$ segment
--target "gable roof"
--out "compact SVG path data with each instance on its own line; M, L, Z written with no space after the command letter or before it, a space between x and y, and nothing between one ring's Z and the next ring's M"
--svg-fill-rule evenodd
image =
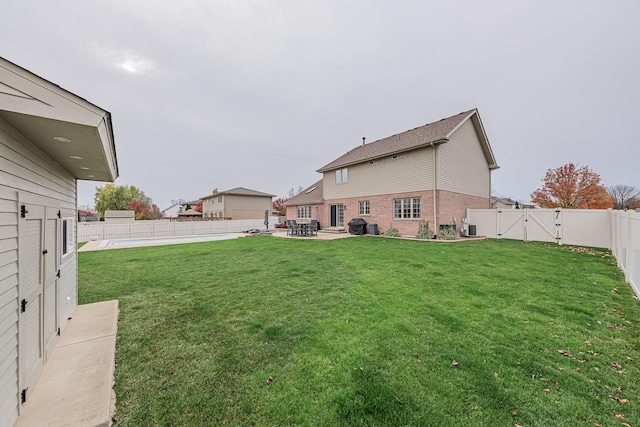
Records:
M323 196L323 179L321 179L310 186L306 188L298 194L286 201L283 205L286 206L296 206L314 204L322 203L324 201Z
M203 200L219 196L220 195L235 195L248 196L271 197L275 197L275 195L261 192L249 189L242 187L236 187L230 190L222 191L214 190L212 194L205 196L201 198Z
M448 142L451 135L467 120L471 120L477 133L490 169L498 168L479 116L477 109L472 109L447 118L366 144L361 145L354 148L316 171L320 173L356 164L386 156Z

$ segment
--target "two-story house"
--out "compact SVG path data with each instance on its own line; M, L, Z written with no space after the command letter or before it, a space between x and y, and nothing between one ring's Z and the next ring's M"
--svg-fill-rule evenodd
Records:
M456 223L459 228L467 208L489 208L491 193L491 171L498 168L477 108L429 124L370 143L364 142L316 171L322 174L322 179L286 202L287 219L318 219L323 228L343 229L351 218L362 217L370 224L376 223L383 232L393 225L401 234L415 235L421 221L429 221L430 228L437 233L440 225Z
M264 218L266 210L271 214L272 206L272 199L274 195L261 192L241 187L237 187L223 192L216 189L209 195L201 198L202 202L202 211L204 218L215 219L257 219Z

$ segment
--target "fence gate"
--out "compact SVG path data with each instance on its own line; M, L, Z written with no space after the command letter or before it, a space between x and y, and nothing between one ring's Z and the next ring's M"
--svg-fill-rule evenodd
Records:
M526 231L523 236L523 233L526 224L525 219L525 210L518 209L510 210L505 210L499 209L497 217L497 234L498 238L517 239L526 239Z
M562 214L560 209L526 209L527 213L526 225L525 240L536 241L555 242L562 245L562 232L561 225Z

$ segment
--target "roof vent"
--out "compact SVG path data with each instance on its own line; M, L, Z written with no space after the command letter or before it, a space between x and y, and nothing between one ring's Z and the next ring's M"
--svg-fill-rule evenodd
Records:
M362 137L362 144L364 147L365 143L365 137Z

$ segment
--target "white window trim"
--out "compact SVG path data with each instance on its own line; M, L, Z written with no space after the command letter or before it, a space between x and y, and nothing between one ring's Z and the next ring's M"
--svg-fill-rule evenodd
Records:
M363 200L365 201L360 201L358 202L359 210L359 215L362 216L369 216L370 214L370 201L368 200Z
M348 182L348 168L344 168L336 170L336 176L335 181L336 185L349 183Z
M412 220L421 219L422 207L421 197L406 197L404 198L399 198L393 199L393 207L392 205L393 213L393 220ZM404 205L406 199L410 199L409 206L410 214L408 217L404 216L404 211L406 208ZM420 211L418 216L414 216L415 200L418 200L420 207ZM400 216L396 216L396 201L400 201Z
M61 241L62 249L61 251L63 259L70 255L74 253L76 249L75 238L75 225L76 219L73 217L64 217L61 221Z

